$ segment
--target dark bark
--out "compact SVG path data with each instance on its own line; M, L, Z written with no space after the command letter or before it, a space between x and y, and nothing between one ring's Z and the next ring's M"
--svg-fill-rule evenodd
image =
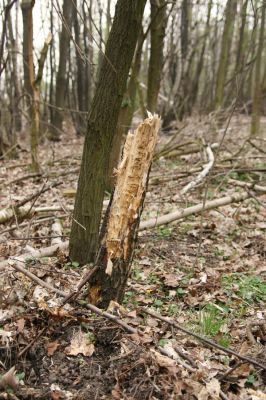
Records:
M147 102L147 108L150 112L155 113L157 105L157 100L159 92L161 79L161 75L163 67L163 50L165 33L166 25L166 0L150 0L151 6L151 17L152 21L151 30L151 44L149 64L148 75Z
M55 108L52 115L51 128L49 139L56 141L59 140L62 129L66 92L67 82L66 78L67 66L67 58L68 60L70 42L71 32L72 18L74 10L74 3L68 0L64 0L63 6L62 21L62 28L60 36L59 51L59 63L56 78Z
M99 80L96 89L89 116L87 132L84 145L81 169L76 197L70 241L70 258L83 264L93 260L97 249L102 206L108 169L109 156L125 89L128 75L141 25L146 0L117 0L115 16L108 40L105 54L99 76Z
M86 100L85 102L87 88L84 83L85 81L85 57L83 51L82 53L82 48L80 32L80 22L78 17L78 13L76 7L74 7L74 25L75 39L76 61L76 77L75 75L76 83L76 87L77 99L78 111L81 113L77 113L75 120L76 120L76 127L78 135L85 135L86 129L87 124L85 111L89 111L86 108Z

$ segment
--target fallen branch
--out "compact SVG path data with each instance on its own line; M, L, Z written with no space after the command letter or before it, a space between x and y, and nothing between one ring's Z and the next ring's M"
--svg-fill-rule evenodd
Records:
M13 261L25 263L28 258L34 258L38 259L44 257L51 257L55 255L56 255L57 251L60 250L67 250L69 245L68 241L64 242L62 242L62 243L51 246L37 250L31 248L31 251L19 256L15 258L11 257L6 260L0 262L0 271L6 269Z
M62 231L62 227L61 223L59 219L56 219L52 225L51 229L52 231L52 235L53 237L51 241L51 245L57 245L62 243L62 239L61 239L63 235Z
M156 218L153 218L147 221L142 221L140 224L139 231L152 228L166 224L168 224L172 222L186 217L192 215L200 213L203 210L209 210L213 209L233 203L237 203L245 200L252 197L250 193L245 192L243 193L234 193L234 194L206 202L205 204L201 203L194 206L189 207L185 209L180 209L176 211L172 212ZM266 187L255 185L251 188L256 191L260 194L266 193Z
M143 312L172 326L186 334L187 334L197 339L203 343L215 348L216 348L226 353L234 356L243 361L247 362L265 370L266 370L266 365L261 363L258 361L254 359L247 356L244 356L240 354L229 348L226 348L213 341L208 339L188 330L185 328L181 326L171 319L167 317L164 317L161 315L148 309L141 308L142 313Z
M208 162L205 166L203 170L197 175L197 177L188 184L181 190L180 194L183 195L200 183L206 177L213 166L214 164L214 155L210 146L207 146L206 149L206 153L208 158ZM174 196L173 200L177 200L179 197L179 195L175 195L177 196Z
M215 348L219 349L227 354L232 355L243 361L247 362L264 370L266 370L266 365L262 364L256 360L247 356L240 355L240 354L229 348L226 348L214 342L184 328L179 325L174 321L168 318L162 316L148 309L141 308L141 312L145 313L164 322L189 335L199 340L203 343ZM141 335L143 334L140 330L133 328L120 319L114 315L102 310L95 306L89 303L85 304L80 304L93 312L110 320L125 328L128 332ZM49 284L48 284L38 277L15 263L16 264L10 264L13 268L22 273L41 286L46 288L51 291L58 294L66 299L68 295L67 293L56 288Z
M12 206L7 208L0 211L0 222L1 224L6 222L14 217L24 218L28 215L29 215L32 210L33 213L33 205L29 205L25 207L23 207L25 204L39 197L39 196L52 188L56 187L62 184L63 182L61 181L59 182L55 182L49 185L45 185L40 189L32 194L21 200Z
M136 334L138 333L141 334L138 330L130 326L116 316L104 311L93 305L88 303L86 304L82 303L81 306L85 307L96 314L104 317L112 321L121 326L129 332L129 333ZM17 271L22 273L35 282L39 285L67 299L68 293L62 291L56 288L39 278L34 274L24 268L15 263L9 265L14 268Z

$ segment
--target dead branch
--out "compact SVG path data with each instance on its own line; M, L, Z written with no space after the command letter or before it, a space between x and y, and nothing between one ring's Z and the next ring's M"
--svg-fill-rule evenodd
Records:
M233 203L237 203L245 200L251 197L250 193L245 192L243 193L234 193L230 195L207 202L205 204L201 203L197 205L189 207L185 209L181 209L164 215L157 218L153 218L147 221L142 221L140 224L139 231L143 230L153 228L161 225L168 224L172 222L186 217L192 215L200 213L203 210L209 210L213 209ZM255 185L251 187L253 190L258 191L258 194L266 193L266 187Z
M67 250L69 243L68 241L59 244L40 249L39 250L31 249L31 252L28 252L15 258L13 257L8 258L8 259L1 262L0 263L0 271L5 269L14 261L21 262L25 262L29 258L36 258L36 259L44 257L49 257L54 256L57 252L59 250Z
M206 146L206 151L208 162L203 169L197 176L197 177L188 184L181 190L180 194L183 195L203 181L203 180L208 174L212 168L214 164L214 155L210 146ZM174 196L173 200L177 200L179 197L179 195L175 195L177 196Z
M44 185L42 188L36 191L32 194L21 200L14 205L0 211L0 224L4 223L13 218L15 215L20 218L25 218L25 216L29 215L33 208L33 205L28 206L24 207L23 206L32 200L37 199L39 196L52 188L56 187L62 184L63 182L61 181L59 182L52 182L54 183L48 185Z
M137 333L141 334L138 330L130 326L116 316L109 313L100 309L97 307L91 304L83 304L82 302L82 306L85 307L96 314L106 318L110 320L123 327L128 332L133 334L137 334ZM17 271L22 273L35 282L39 285L65 298L67 298L68 294L56 288L39 278L34 274L24 268L20 266L16 263L10 263L10 266L14 268Z
M247 362L260 368L264 370L266 370L266 365L262 364L258 361L254 359L247 356L244 356L240 354L229 348L226 348L211 340L205 338L193 332L192 332L181 326L174 321L157 313L150 310L151 309L146 309L142 308L141 311L170 325L181 331L186 334L191 336L204 343L210 346L218 349L226 353L234 356L243 361Z
M256 360L247 356L240 355L240 354L229 348L226 348L214 342L184 328L179 325L174 321L148 309L141 308L141 312L145 313L164 322L165 322L188 335L192 336L203 343L215 348L226 353L227 354L232 355L245 362L247 362L264 370L266 370L266 365L262 364ZM142 334L140 330L133 328L127 324L122 320L114 315L102 310L95 306L86 302L85 306L82 302L82 306L84 306L91 311L112 321L125 328L128 332L141 335ZM46 288L51 291L58 294L65 298L69 295L47 283L16 263L13 264L10 264L13 268L22 273L41 286Z
M52 225L51 229L52 231L52 238L51 243L52 247L54 245L60 244L62 243L62 239L61 239L63 235L62 231L62 227L61 223L59 219L56 219Z

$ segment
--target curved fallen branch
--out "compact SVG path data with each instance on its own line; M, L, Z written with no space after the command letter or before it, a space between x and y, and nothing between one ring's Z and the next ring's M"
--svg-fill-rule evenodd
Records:
M208 162L205 166L203 170L198 174L196 178L187 184L180 192L181 195L183 195L196 186L206 177L213 166L214 164L214 159L215 161L214 155L210 146L207 146L206 148L206 152L208 160ZM176 196L175 195L173 199L176 200ZM179 197L177 194L177 198Z

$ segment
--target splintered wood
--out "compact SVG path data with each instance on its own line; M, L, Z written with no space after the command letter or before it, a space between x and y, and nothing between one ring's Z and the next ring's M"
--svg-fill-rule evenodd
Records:
M139 209L141 205L149 171L160 125L160 119L156 114L146 119L138 127L134 134L128 133L124 149L122 162L120 164L117 171L117 180L107 228L106 245L107 249L108 261L106 273L110 275L112 271L112 258L121 258L128 259L130 248L130 230L134 222L139 216Z
M156 114L146 119L138 127L134 134L129 133L124 147L123 158L116 172L117 176L117 181L109 214L105 217L107 223L102 234L103 239L99 250L95 269L89 280L89 302L95 304L102 308L107 308L111 300L122 302L127 280L129 275L132 258L139 221L145 194L146 187L154 150L160 125L160 119Z

